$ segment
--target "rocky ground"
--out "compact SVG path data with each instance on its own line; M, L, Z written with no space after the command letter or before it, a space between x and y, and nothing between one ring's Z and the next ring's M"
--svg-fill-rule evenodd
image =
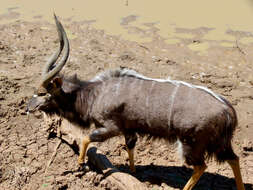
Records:
M87 22L78 23L62 20L70 39L71 51L69 60L63 72L67 75L77 73L81 79L90 79L98 73L107 69L121 66L131 68L147 76L157 78L165 78L169 77L173 79L182 80L195 84L206 86L227 98L233 105L238 113L239 123L233 142L234 149L240 157L243 178L245 186L248 190L253 188L253 81L252 68L253 58L252 54L253 44L240 44L240 38L253 35L245 32L231 32L239 41L232 47L223 47L220 41L205 41L202 37L211 29L201 28L192 30L178 29L178 32L194 34L194 39L183 39L177 44L166 44L162 38L157 35L154 26L150 25L150 30L142 31L132 28L133 32L141 32L143 36L151 36L154 40L149 43L139 43L127 41L118 36L110 36L101 31L96 30ZM111 189L105 183L101 174L95 170L85 171L78 170L77 153L63 141L59 146L54 159L48 168L48 162L51 158L59 139L49 134L43 122L42 113L37 113L27 116L25 112L26 102L32 95L40 80L42 69L47 59L57 49L58 41L55 26L46 22L27 23L20 20L11 24L0 26L0 176L0 189ZM176 154L175 145L169 145L163 141L154 141L150 139L145 138L137 140L136 155L137 174L132 174L151 190L178 189L183 187L192 173L192 169L183 167ZM195 189L236 189L232 172L227 164L218 165L213 161L208 162L208 168ZM127 156L122 137L117 137L102 143L95 144L110 160L116 166L123 172L129 172ZM189 50L188 45L197 45L204 42L208 42L211 47L204 53Z

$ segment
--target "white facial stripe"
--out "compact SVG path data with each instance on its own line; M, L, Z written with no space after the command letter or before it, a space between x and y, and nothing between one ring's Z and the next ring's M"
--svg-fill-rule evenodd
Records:
M34 99L35 98L39 96L36 94L33 95Z

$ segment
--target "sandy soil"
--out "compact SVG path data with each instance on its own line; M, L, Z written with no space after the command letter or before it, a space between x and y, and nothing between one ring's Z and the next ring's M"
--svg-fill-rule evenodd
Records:
M64 70L65 75L77 73L80 78L85 79L91 78L99 72L111 68L122 66L134 69L149 77L177 79L200 85L206 86L230 100L238 113L239 123L233 142L235 151L240 157L242 173L246 189L253 189L253 94L252 56L253 44L247 45L235 42L234 47L222 47L218 41L208 41L210 47L206 53L193 52L187 46L207 42L201 37L211 29L201 28L192 30L178 29L178 32L186 32L195 35L194 39L182 39L180 44L170 45L165 43L163 39L156 34L156 29L151 27L149 31L141 31L135 28L130 29L134 32L140 32L145 36L152 36L154 40L150 43L141 44L124 40L120 37L107 35L102 31L95 30L86 22L79 23L63 21L69 35L71 46L71 53L70 58ZM47 164L59 139L50 136L43 124L42 114L38 112L28 117L25 113L26 102L32 95L40 80L42 68L49 56L56 50L58 43L55 26L45 22L30 23L18 21L11 24L0 26L0 172L0 189L108 189L112 189L104 181L102 175L93 170L87 172L78 170L77 155L65 142L60 145L53 163L47 169ZM155 141L146 138L137 140L136 157L137 173L133 175L153 190L174 189L182 188L192 173L192 170L182 166L181 161L178 159L174 145L168 145L163 141ZM218 165L211 160L208 164L208 168L195 189L235 189L235 184L232 172L227 164ZM119 136L102 143L95 144L121 171L129 172L127 154L124 148L124 140ZM241 32L230 32L239 39L253 34Z

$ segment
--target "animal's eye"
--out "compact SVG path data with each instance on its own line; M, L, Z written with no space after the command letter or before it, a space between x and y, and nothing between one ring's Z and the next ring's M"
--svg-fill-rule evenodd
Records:
M47 90L44 88L40 88L38 89L36 94L39 96L45 96L47 94Z

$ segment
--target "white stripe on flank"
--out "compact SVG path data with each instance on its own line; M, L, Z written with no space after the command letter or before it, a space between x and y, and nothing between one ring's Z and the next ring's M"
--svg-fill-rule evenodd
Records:
M133 81L130 85L129 89L134 89L138 80L133 80Z
M140 81L138 87L139 85L140 91L143 87L143 84L144 80L138 80Z
M193 85L183 81L171 80L169 78L167 79L162 79L150 78L142 75L133 70L123 69L122 71L122 75L125 75L134 77L146 80L150 80L160 82L167 82L171 83L175 85L180 84L182 84L191 88L196 88L201 89L207 92L213 96L217 99L222 102L224 102L220 97L209 89L205 87L196 85Z
M147 95L146 96L145 104L146 108L145 106L144 110L148 126L151 126L150 120L149 113L152 112L151 107L152 109L152 104L150 109L149 105L150 106L149 102L150 104L150 94L151 94L155 84L155 81L152 81L151 88L150 86L149 91Z
M171 123L172 117L172 110L174 106L174 103L177 91L178 91L178 88L180 84L176 84L176 86L173 91L171 97L171 101L170 99L171 104L169 108L168 117L167 115L168 121L168 125L169 127L173 124Z
M91 82L100 81L104 81L114 77L125 77L123 76L134 77L140 79L151 81L162 82L167 82L176 85L176 86L180 84L187 86L191 88L195 88L200 89L205 91L214 97L218 100L224 103L225 103L219 96L209 89L205 87L196 85L193 85L183 81L171 80L169 78L167 79L162 79L150 78L136 72L136 71L124 68L122 69L118 69L106 71L96 76L92 79L90 80Z
M153 80L150 88L149 91L149 93L148 95L147 93L146 100L146 109L148 109L149 105L149 94L151 94L152 91L155 84Z
M117 97L119 93L119 89L121 85L122 79L123 78L120 78L116 85L116 91L115 89L116 92L115 93Z

